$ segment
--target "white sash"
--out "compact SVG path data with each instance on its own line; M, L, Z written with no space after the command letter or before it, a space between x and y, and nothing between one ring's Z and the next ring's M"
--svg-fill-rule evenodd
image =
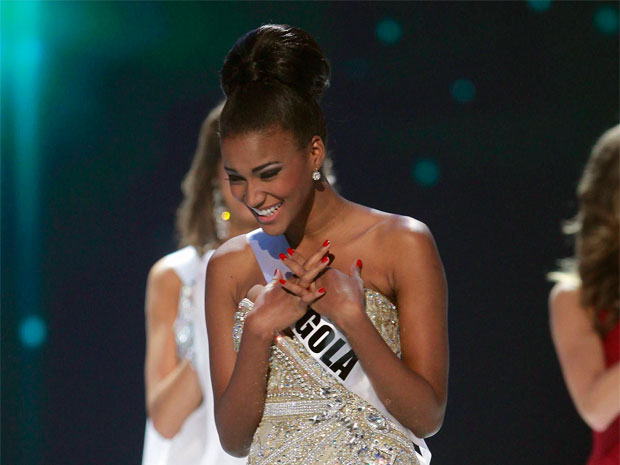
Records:
M408 429L399 423L390 413L378 397L361 365L358 361L349 343L339 329L326 318L309 309L307 313L291 328L296 337L303 343L307 351L325 370L333 376L350 391L358 395L379 410L401 430L414 444L421 465L430 465L431 453L424 440L417 437ZM290 276L293 272L279 259L279 254L285 252L289 245L284 235L278 236L271 236L265 233L260 228L247 234L246 236L264 276L266 282L271 281L277 267L285 276Z

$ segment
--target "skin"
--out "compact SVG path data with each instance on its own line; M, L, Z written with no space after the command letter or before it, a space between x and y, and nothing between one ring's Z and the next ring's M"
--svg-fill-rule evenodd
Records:
M275 335L284 332L305 313L307 302L311 302L314 309L334 322L346 335L376 391L392 415L421 438L434 434L441 426L446 406L448 365L447 292L444 271L432 237L425 225L413 219L381 212L352 203L339 196L326 182L312 182L312 173L324 161L325 149L320 137L314 137L306 147L300 148L291 132L275 127L267 131L241 134L222 139L222 155L234 196L250 207L261 209L282 203L275 221L261 226L270 235L284 234L294 251L285 261L298 276L282 284L280 272L265 286L257 285L265 279L245 238L234 238L219 248L211 259L206 278L206 310L215 405L215 417L222 446L229 454L246 456L261 418L265 399L270 351ZM392 300L399 309L402 361L394 355L370 321L364 310L363 287L378 291ZM234 353L231 335L237 303L249 294L256 304L247 318L239 351ZM320 261L327 254L330 263ZM326 239L332 242L326 247L322 246ZM362 268L355 265L358 259L362 261Z
M620 364L617 363L606 369L603 343L599 334L593 327L587 312L580 304L580 291L579 287L562 284L557 284L551 292L549 300L550 316L550 323L553 340L567 387L578 412L584 421L595 431L604 431L620 413Z
M154 264L149 273L146 294L146 328L147 342L145 368L146 405L147 413L157 431L166 438L171 439L178 433L186 419L203 402L203 394L196 371L187 360L180 361L177 356L173 325L178 313L178 305L182 282L164 257ZM220 161L217 175L218 183L225 204L231 213L229 238L256 228L254 217L243 204L240 203L232 196L226 174Z

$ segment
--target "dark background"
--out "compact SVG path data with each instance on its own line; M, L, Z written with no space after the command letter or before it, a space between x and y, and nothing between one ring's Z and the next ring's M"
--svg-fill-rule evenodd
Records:
M616 2L516 2L280 3L2 2L2 462L8 464L139 464L144 425L143 363L145 342L143 304L146 274L152 262L174 249L173 217L181 198L179 184L190 163L202 119L221 96L217 74L226 53L239 35L267 21L299 25L315 36L333 65L332 85L323 102L330 132L329 142L342 194L355 202L421 219L433 230L449 280L451 364L449 402L443 429L429 441L435 464L584 464L590 445L589 431L576 414L567 394L549 336L546 299L551 285L544 279L558 258L571 254L570 242L561 236L560 223L575 213L574 189L595 138L618 121L618 7Z

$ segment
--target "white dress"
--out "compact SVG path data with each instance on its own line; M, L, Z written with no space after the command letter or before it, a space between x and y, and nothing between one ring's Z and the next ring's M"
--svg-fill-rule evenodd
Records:
M179 301L179 315L183 311L192 321L196 368L203 394L203 402L185 421L180 431L170 440L165 438L158 433L151 420L147 418L142 465L238 465L246 462L246 460L233 457L224 452L220 444L213 413L213 397L210 376L208 344L204 311L204 289L206 267L213 250L200 257L194 247L188 246L164 257L164 263L175 271L183 283L183 292L189 292L193 304L190 308L182 295Z

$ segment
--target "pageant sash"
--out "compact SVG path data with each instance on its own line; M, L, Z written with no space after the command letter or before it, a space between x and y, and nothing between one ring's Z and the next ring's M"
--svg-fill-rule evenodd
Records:
M350 391L356 394L379 410L401 430L413 443L421 465L430 465L431 454L424 440L415 436L411 431L399 423L390 413L378 397L361 365L346 338L333 323L310 308L306 314L291 327L294 334L303 344L309 354L328 372ZM246 236L264 276L266 282L271 281L277 267L287 278L293 273L279 258L279 254L288 249L289 245L284 235L278 236L270 236L258 229L247 234Z

